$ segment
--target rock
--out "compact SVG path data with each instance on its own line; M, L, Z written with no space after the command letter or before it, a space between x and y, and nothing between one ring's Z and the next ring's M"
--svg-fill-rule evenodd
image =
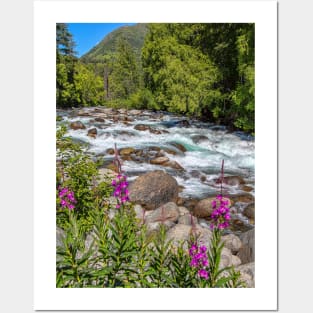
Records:
M64 230L57 226L56 229L56 246L58 246L62 247L63 245L63 239L64 239L66 235Z
M170 160L166 157L158 157L149 161L151 162L149 163L154 164L162 164L169 161Z
M123 148L119 150L119 154L122 156L126 156L127 154L127 156L134 152L135 150L136 149L129 147L131 148Z
M185 248L187 248L187 242L189 239L192 232L193 230L199 237L199 242L203 245L205 245L208 249L210 246L210 241L212 237L212 232L208 229L202 227L198 225L195 225L195 227L188 225L181 224L177 224L171 228L167 233L166 238L168 240L173 240L173 245L178 246L182 241L186 242L184 244Z
M255 230L254 228L242 234L238 237L242 240L242 245L237 254L237 256L241 259L242 263L243 264L247 263L254 262L255 258Z
M243 264L236 267L235 270L240 271L241 275L241 279L244 283L245 282L247 288L254 288L255 286L255 264L254 262L250 262L250 263Z
M70 128L74 130L82 129L86 129L86 127L82 122L78 121L74 122L73 122L70 124Z
M245 208L243 212L244 215L251 219L255 219L255 204L253 203L249 204L245 207Z
M223 183L228 185L233 186L244 184L245 182L243 178L239 176L227 176L223 178ZM214 181L216 184L220 184L221 182L221 178L217 178L219 179L215 179Z
M99 175L99 179L98 182L106 181L110 182L111 181L116 177L116 173L110 169L106 168L100 168L98 171Z
M224 268L232 265L233 258L232 258L233 256L231 252L228 248L224 247L222 250L220 264L219 269Z
M195 135L191 137L194 142L196 143L200 143L204 141L208 141L208 137L207 137L203 135Z
M182 121L178 121L176 124L176 126L186 127L190 127L190 122L187 120L180 120Z
M127 112L129 113L127 114L132 115L136 115L134 116L139 115L143 112L140 110L133 109Z
M89 128L87 135L91 137L96 138L97 133L97 129L95 128L91 128L90 130Z
M96 116L95 121L98 122L104 123L105 121L105 119L103 118L97 117Z
M168 202L176 202L178 195L178 184L176 180L171 176L163 171L157 170L155 171L149 172L136 178L130 185L129 189L131 202L138 204L140 204L144 207L149 210L157 208L164 204Z
M178 224L190 225L191 227L192 223L197 224L198 224L198 219L196 217L192 217L190 213L183 215L178 218Z
M169 143L180 151L182 152L186 152L187 150L182 144L174 142L171 142L173 143Z
M164 223L162 222L158 222L148 223L147 226L147 234L149 235L158 233L160 229L161 225L165 226L166 231L167 230L171 229L174 225L177 225L173 222L169 221L165 221Z
M81 110L82 111L78 111L77 116L83 116L88 117L92 115L88 112Z
M138 124L133 128L140 131L143 131L150 130L150 126L142 124Z
M232 255L231 260L231 264L235 267L240 265L241 263L241 261L239 257L235 255Z
M185 214L190 214L189 210L186 208L182 206L179 206L178 208L180 216L187 215Z
M154 134L162 134L163 132L163 131L153 128L150 127L149 131Z
M145 211L142 207L141 205L136 205L135 204L134 209L136 216L136 218L142 221L145 219Z
M145 222L146 224L150 223L159 222L171 221L172 222L177 222L177 221L179 217L179 212L178 208L176 204L172 202L170 202L163 205L155 210L150 214L146 217Z
M251 192L253 189L254 188L246 185L245 185L241 187L242 190L246 192Z
M239 195L230 195L230 199L234 202L238 202L249 203L254 202L254 196L250 194L241 194Z
M201 217L206 218L210 217L210 216L213 211L212 205L212 201L216 200L216 198L215 197L211 197L199 201L196 205L193 210L194 215L197 217ZM223 200L230 200L227 198L223 198Z
M113 148L110 148L106 150L106 154L108 154L113 155L115 151L114 150Z
M239 237L233 234L227 234L229 235L222 236L222 241L224 242L224 246L229 249L230 249L233 254L238 252L242 245L242 243Z
M184 169L178 162L174 161L168 161L166 162L161 165L168 167L170 167L174 169L180 170L184 170Z
M106 165L106 168L111 170L117 173L118 173L118 167L113 163L108 163L110 164Z

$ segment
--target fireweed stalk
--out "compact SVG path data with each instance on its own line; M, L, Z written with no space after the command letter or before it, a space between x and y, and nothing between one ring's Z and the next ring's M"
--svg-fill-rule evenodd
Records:
M117 199L117 203L116 207L117 209L121 207L121 205L122 205L129 201L129 192L127 188L128 187L127 176L123 174L122 173L122 169L121 167L122 163L119 157L117 147L115 143L114 155L115 153L114 161L113 161L116 166L118 170L118 174L116 178L112 180L112 186L115 188L113 192L113 196Z
M59 186L58 191L59 189L58 195L60 202L60 204L62 208L66 208L69 210L73 210L75 207L75 205L77 202L74 196L74 192L72 191L68 188Z

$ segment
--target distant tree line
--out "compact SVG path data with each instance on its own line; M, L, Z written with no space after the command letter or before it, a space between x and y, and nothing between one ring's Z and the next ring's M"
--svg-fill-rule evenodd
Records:
M75 56L75 42L66 24L57 24L57 89L57 107L69 107L102 105L119 107L161 110L179 113L226 125L254 133L254 94L255 68L254 53L255 49L254 40L255 31L254 24L249 23L191 24L163 23L161 24L148 24L148 29L141 52L141 58L136 57L134 49L125 38L119 38L115 51L102 56L96 61L82 61Z

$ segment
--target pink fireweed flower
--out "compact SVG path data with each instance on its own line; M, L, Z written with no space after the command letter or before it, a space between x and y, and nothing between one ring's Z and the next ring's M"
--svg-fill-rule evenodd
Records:
M201 268L198 272L198 274L201 278L208 279L208 272L206 270L202 269Z
M229 222L231 218L230 213L230 208L228 207L230 203L229 199L225 198L223 198L223 196L219 194L220 195L217 195L215 200L212 201L212 205L213 211L210 216L213 221L210 226L211 229L216 229L216 228L221 230L226 228L229 227Z
M69 188L65 187L62 188L60 185L58 189L59 191L58 196L60 200L60 204L62 208L66 208L70 210L73 210L75 207L75 205L77 202L74 195L74 192L69 190Z

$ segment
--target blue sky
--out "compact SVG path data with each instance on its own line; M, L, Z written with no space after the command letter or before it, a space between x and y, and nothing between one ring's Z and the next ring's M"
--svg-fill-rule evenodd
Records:
M73 36L77 46L76 45L77 56L79 57L86 53L94 46L100 42L107 34L116 29L122 26L129 25L133 25L136 23L67 23L70 31Z

